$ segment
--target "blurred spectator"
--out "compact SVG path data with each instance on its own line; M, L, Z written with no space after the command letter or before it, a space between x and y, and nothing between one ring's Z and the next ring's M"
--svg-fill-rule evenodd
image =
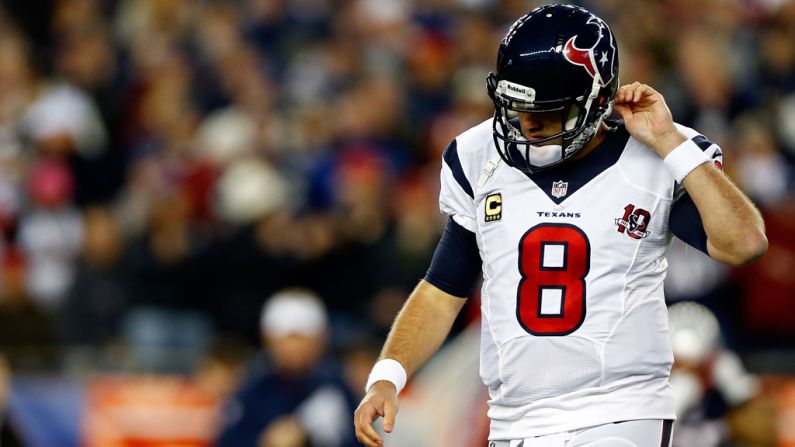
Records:
M25 278L27 270L26 261L21 252L14 247L6 247L0 262L1 287L0 292L0 352L5 354L12 367L16 369L45 370L54 366L55 346L56 341L53 321L49 314L38 307L28 294Z
M32 166L27 182L27 195L30 201L30 210L20 218L19 238L21 247L25 250L28 260L27 284L31 295L40 305L52 311L61 307L63 299L74 278L75 264L79 250L83 233L81 216L71 203L74 184L73 177L66 164L56 158L40 159Z
M223 166L237 159L254 153L257 145L257 128L253 118L244 110L234 106L214 112L206 117L198 130L199 148L203 156L218 166Z
M730 429L726 418L732 411L751 400L759 391L758 379L747 372L735 353L723 347L718 320L707 308L694 302L685 301L672 305L669 309L670 330L675 362L670 381L677 399L677 425L673 441L674 446L692 446L715 447L727 445L731 437Z
M97 206L86 209L83 214L84 234L82 250L74 281L70 288L59 316L62 340L70 346L93 347L102 347L119 335L121 318L129 303L128 286L123 265L125 249L121 228L113 211L105 207Z
M679 239L674 237L666 255L668 267L664 283L666 301L669 305L683 301L695 301L708 307L720 321L724 343L736 349L738 345L737 334L738 326L736 309L739 296L736 287L730 282L732 270L703 253L690 247Z
M285 208L288 204L288 190L284 180L273 167L263 161L256 158L244 158L228 166L219 180L217 186L218 198L216 206L219 215L231 225L242 226L252 223L266 215L271 214L289 213L289 208Z
M680 240L675 238L666 256L669 264L665 282L665 294L667 302L678 302L686 299L699 301L710 300L721 300L723 296L716 296L725 282L729 274L729 269L701 252L691 248Z
M303 270L305 285L319 292L324 298L332 313L348 315L357 320L366 321L369 303L383 287L395 285L389 279L396 271L388 267L392 256L395 255L393 239L394 223L390 198L394 181L394 166L384 151L376 145L352 144L341 151L330 174L333 188L331 215L324 225L331 227L309 229L316 234L330 233L332 237L328 245L307 254ZM323 219L317 217L306 223L323 223Z
M122 327L124 340L131 346L136 365L144 371L161 372L188 372L193 370L209 344L211 324L201 290L196 287L197 270L196 261L199 242L188 218L187 204L183 195L173 194L158 198L151 210L145 231L130 247L129 260L125 265L129 278L130 310L123 316Z
M214 207L218 216L228 225L228 230L215 239L200 258L200 272L196 278L207 297L216 329L223 334L237 334L256 344L260 337L259 314L264 298L280 289L297 283L295 252L299 246L311 245L311 241L304 239L300 228L293 221L289 187L283 177L271 164L256 158L243 158L230 164L217 180Z
M728 63L734 61L728 58L734 54L726 48L730 41L729 37L708 32L699 26L692 29L685 29L685 34L679 44L675 47L677 68L687 95L681 111L675 114L677 120L688 123L721 143L726 140L729 123L741 110L753 106L753 99L745 97L745 92L735 79Z
M30 49L25 41L15 33L13 27L6 27L7 23L0 19L3 30L0 34L0 135L2 135L0 146L0 166L2 166L2 182L16 186L25 172L21 164L23 152L25 148L24 141L19 130L27 107L32 99L35 86L35 79L29 59Z
M787 196L792 180L792 171L776 143L772 125L765 122L766 113L762 110L753 110L745 113L733 123L733 138L729 149L736 153L736 166L733 170L737 173L737 178L744 191L763 208L774 208Z
M105 147L107 138L106 131L96 108L89 98L80 90L65 84L56 84L42 88L40 95L30 106L25 117L26 130L42 153L62 156L76 153L86 157L97 156Z
M226 405L224 428L217 442L217 446L252 447L346 446L356 445L350 420L354 403L341 373L336 366L324 360L327 341L327 318L324 307L318 297L303 289L286 289L275 294L266 302L261 315L261 327L266 359L258 358L249 373L249 377L232 400Z

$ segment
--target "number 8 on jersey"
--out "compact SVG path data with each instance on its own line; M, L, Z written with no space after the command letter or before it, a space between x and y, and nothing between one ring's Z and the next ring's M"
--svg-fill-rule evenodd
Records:
M590 246L587 236L580 228L570 224L544 223L533 227L522 236L519 243L519 271L521 275L517 292L517 307L516 312L519 323L528 333L539 336L558 336L567 335L578 329L585 319L586 311L586 284L585 279L590 267Z

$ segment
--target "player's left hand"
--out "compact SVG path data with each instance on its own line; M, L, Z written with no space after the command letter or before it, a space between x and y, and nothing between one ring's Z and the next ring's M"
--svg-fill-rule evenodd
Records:
M651 147L663 158L686 139L676 128L673 122L671 113L662 95L648 85L635 82L631 84L619 87L615 98L614 107L624 121L627 131L637 140Z

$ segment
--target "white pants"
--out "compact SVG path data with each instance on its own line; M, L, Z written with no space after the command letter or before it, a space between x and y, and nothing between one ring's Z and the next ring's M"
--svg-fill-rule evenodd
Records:
M670 447L673 421L667 420L634 420L607 424L569 432L565 432L529 438L506 441L489 441L489 447Z

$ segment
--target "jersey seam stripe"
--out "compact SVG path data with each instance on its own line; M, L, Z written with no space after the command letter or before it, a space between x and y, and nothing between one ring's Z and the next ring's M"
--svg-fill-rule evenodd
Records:
M656 302L656 301L662 303L662 304L668 306L666 305L664 297L651 297L632 306L627 309L627 315L631 313L640 307L645 304Z
M487 326L488 331L498 355L497 362L497 376L500 383L505 383L503 376L503 369L501 360L504 356L501 345L498 342L491 323L490 315L483 314L481 317L488 321ZM496 389L501 391L496 398L504 402L504 397L502 393L503 386ZM488 295L484 287L481 295ZM488 302L491 303L491 299L489 295ZM485 280L485 274L484 276L484 282Z
M604 385L605 375L605 357L606 345L612 338L615 332L626 317L628 313L626 307L628 279L628 274L636 264L641 245L645 242L642 238L638 243L636 247L631 261L623 276L624 278L624 284L621 291L621 316L612 328L602 344L600 351L600 358L602 365L601 378L600 382ZM663 199L659 197L653 208L656 211Z
M491 266L493 264L487 261L489 255L486 249L486 245L482 242L482 234L478 231L476 236L481 254L482 262L482 268L481 270L483 283L481 286L481 300L483 295L487 295L487 306L482 306L482 318L489 320L488 330L498 355L497 364L497 376L501 383L504 383L503 367L501 359L504 358L502 347L498 341L491 324L491 309L490 307L492 302L491 295L488 291L486 285L491 283L491 276L487 270L487 266ZM501 400L504 399L501 392L497 398ZM502 386L497 389L502 389Z
M443 159L450 169L454 178L461 188L474 200L474 192L465 174L457 152L457 144L456 140L453 140L443 153Z
M647 189L640 186L636 184L629 178L624 170L621 166L617 166L619 171L626 182L631 186L641 191L652 195L658 199L663 200L669 201L673 201L673 198L670 198L662 196L656 192ZM663 165L660 167L664 169Z
M491 276L487 270L486 266L492 264L486 261L488 254L485 245L482 241L482 236L478 231L476 234L476 241L478 241L478 246L481 254L482 264L481 272L482 276L481 294L487 294L486 289L486 285L491 283ZM485 317L490 317L491 313L487 305L484 313L483 311ZM491 302L490 295L489 296L488 303L490 306Z

